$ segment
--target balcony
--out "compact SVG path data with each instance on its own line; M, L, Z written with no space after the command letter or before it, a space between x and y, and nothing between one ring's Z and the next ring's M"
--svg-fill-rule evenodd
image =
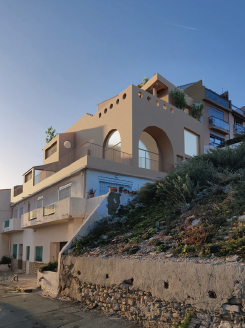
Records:
M229 124L229 123L219 118L213 117L215 116L210 116L209 119L209 125L214 129L221 131L225 133L228 133L230 129Z
M165 163L161 163L163 162L159 161L159 154L143 149L140 148L138 149L139 153L139 167L141 168L148 169L160 172L164 172L168 173L174 171L174 169L176 165Z
M60 222L64 222L68 220L68 218L83 218L85 214L86 210L86 198L69 197L69 198L64 199L55 203L42 207L28 213L25 213L22 218L22 228L31 228L45 225L58 223Z
M62 158L58 161L54 163L49 166L39 174L35 176L34 181L34 185L38 184L45 179L51 176L55 173L70 165L81 158L85 156L89 156L108 160L128 165L132 165L132 155L128 154L129 153L122 152L112 148L108 148L89 142L85 142L84 144L75 149L71 152Z
M234 126L234 133L237 134L245 134L245 129L242 125L235 123Z
M239 108L232 104L232 110L233 110L240 114L240 115L244 116L244 114L243 110Z
M213 91L209 89L205 88L205 97L215 103L225 108L229 109L230 107L229 101L225 99L219 95L217 94Z
M9 220L4 221L6 222L2 222L2 233L8 233L20 231L22 230L21 225L21 219L19 218L12 218Z

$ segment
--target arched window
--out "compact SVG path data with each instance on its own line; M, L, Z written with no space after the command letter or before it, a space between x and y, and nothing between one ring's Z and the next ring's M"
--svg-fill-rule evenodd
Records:
M118 162L121 162L121 139L119 131L115 130L110 132L106 140L104 150L104 158L110 160Z

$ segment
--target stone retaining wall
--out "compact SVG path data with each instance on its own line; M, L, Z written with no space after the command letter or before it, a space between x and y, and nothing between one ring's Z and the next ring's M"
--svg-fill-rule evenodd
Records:
M29 262L29 274L32 275L37 275L37 273L40 267L45 266L43 265L47 265L47 264L39 262Z
M228 264L200 264L192 262L163 261L127 259L81 257L63 256L61 261L60 276L61 295L67 296L79 301L91 308L97 307L107 312L113 312L148 327L163 327L170 328L173 323L177 324L183 321L189 311L194 313L190 328L196 328L201 326L213 328L220 327L245 327L245 277L244 266L238 263Z

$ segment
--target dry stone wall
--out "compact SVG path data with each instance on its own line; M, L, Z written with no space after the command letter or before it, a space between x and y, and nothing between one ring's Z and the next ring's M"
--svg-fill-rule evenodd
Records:
M106 312L116 313L147 327L172 327L173 323L177 324L182 322L190 310L194 313L191 323L190 328L207 327L213 328L220 327L245 327L245 266L238 263L226 264L203 264L191 262L169 262L149 260L82 257L63 256L61 260L60 275L60 284L61 294L81 302L90 308L98 307Z

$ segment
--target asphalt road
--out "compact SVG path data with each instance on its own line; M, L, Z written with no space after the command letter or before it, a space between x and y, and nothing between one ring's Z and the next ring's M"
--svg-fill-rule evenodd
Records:
M68 328L130 328L140 327L124 319L111 316L103 315L100 311L92 310L87 310L83 308L77 303L70 301L63 301L55 299L51 299L41 296L40 292L36 293L29 293L29 294L17 292L12 288L1 285L0 288L0 327L17 328L55 328L57 327Z

